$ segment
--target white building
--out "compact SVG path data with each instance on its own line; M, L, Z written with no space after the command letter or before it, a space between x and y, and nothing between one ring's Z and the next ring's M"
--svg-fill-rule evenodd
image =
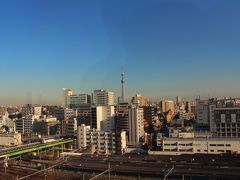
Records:
M115 119L116 115L114 111L114 106L93 106L91 109L91 116L90 114L92 128L94 128L98 130L104 131L108 131L109 132L113 129L115 129Z
M89 144L87 142L87 132L89 132L91 128L90 126L85 126L85 124L80 125L82 126L78 126L77 133L77 139L78 147L79 149L84 148L86 148ZM88 139L90 139L89 137Z
M200 132L195 132L189 131L187 132L183 131L180 129L168 128L170 129L169 133L169 137L172 138L211 138L212 136L212 134L211 133L206 131ZM159 133L160 135L162 134L160 133Z
M63 90L63 104L62 102L63 107L67 107L67 100L68 96L74 95L73 94L73 90L66 88L61 89Z
M33 114L34 112L32 119L34 120L35 119L39 119L42 115L42 107L40 106L34 106L34 108L33 106L34 110Z
M133 107L129 109L129 113L128 128L129 128L128 133L128 140L129 138L128 144L131 145L139 145L140 139L140 138L144 136L144 128L143 121L144 117L143 112L143 108L139 108Z
M103 90L95 90L93 96L93 104L97 106L103 106L114 105L114 93L109 91Z
M121 153L125 152L126 148L126 133L127 132L123 131L119 134L119 137L117 133L113 132L107 132L101 131L94 129L90 129L90 126L86 126L83 124L80 126L78 126L77 141L78 139L78 148L81 149L85 149L89 147L94 147L94 149L92 153L96 152L99 154L110 154Z
M162 140L162 143L158 143L158 145L162 145L163 150L161 151L149 151L149 154L173 155L190 154L212 154L233 153L240 153L240 139L238 138L166 138Z

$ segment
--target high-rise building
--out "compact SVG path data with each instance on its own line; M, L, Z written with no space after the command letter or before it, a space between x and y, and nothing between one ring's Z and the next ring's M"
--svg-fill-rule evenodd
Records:
M196 117L196 102L194 101L190 101L190 113L194 114Z
M181 96L177 96L176 100L176 104L179 105L181 105L183 102L183 100Z
M77 111L77 122L78 126L81 126L81 124L85 124L86 126L90 126L91 124L91 105L89 104L82 104L76 109Z
M16 122L16 130L21 133L28 134L30 134L32 132L32 128L34 112L34 106L30 105L32 104L27 104L26 106L22 107L22 118L18 119Z
M125 102L126 103L119 103L117 109L117 128L119 131L123 130L121 131L126 131L128 135L128 128L129 130L128 126L129 128L128 124L129 110L129 104Z
M91 127L96 129L99 130L109 132L113 130L111 129L115 129L115 120L116 114L115 116L114 106L93 106L91 109Z
M67 107L73 108L77 108L81 105L86 104L91 104L91 96L87 94L80 94L78 95L73 95L67 96Z
M154 117L155 113L155 107L151 106L143 106L144 115L144 119L149 123L147 124L152 124L153 121L155 116Z
M63 104L62 102L63 107L67 107L67 100L68 96L69 96L73 95L73 91L72 90L67 88L63 88L62 91L63 89Z
M167 101L164 97L161 103L162 111L163 112L168 112L170 110L174 113L175 110L174 101L168 100Z
M109 91L103 90L95 90L93 96L93 104L97 106L109 106L114 105L114 93Z
M129 139L128 144L131 145L139 145L140 139L140 138L144 136L143 116L143 108L141 108L131 107L129 110L129 119L128 124L129 128L128 139Z
M60 107L55 107L52 114L53 114L53 116L57 118L57 120L61 121L60 122L64 120L70 119L74 117L75 117L75 115L73 109L66 108Z
M203 127L205 130L204 126L205 127L209 126L209 107L208 100L202 100L199 98L200 99L196 99L196 121L199 127Z
M132 104L139 106L142 106L140 107L145 106L146 106L146 98L144 97L140 94L136 94L136 96L132 97Z
M166 101L165 105L166 111L169 111L170 110L174 113L175 112L174 101Z

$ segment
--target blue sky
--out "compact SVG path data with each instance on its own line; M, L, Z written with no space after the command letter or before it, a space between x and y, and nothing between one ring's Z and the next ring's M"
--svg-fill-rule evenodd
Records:
M11 0L7 1L0 1L0 79L1 83L0 94L0 104L20 104L27 103L31 94L35 103L59 103L61 96L61 87L73 88L77 93L90 93L95 89L109 89L119 95L121 66L124 66L127 78L127 93L129 97L135 94L140 93L152 99L159 99L164 96L172 98L178 95L188 98L193 98L198 95L205 97L209 96L240 96L240 86L239 80L240 74L239 68L240 64L240 0L203 0L199 1L189 0L123 0L119 1L105 0L92 0L88 1L70 0Z

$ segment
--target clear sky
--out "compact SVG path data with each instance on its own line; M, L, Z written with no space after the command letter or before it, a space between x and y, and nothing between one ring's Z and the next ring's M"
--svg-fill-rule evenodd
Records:
M188 98L193 98L197 95L206 96L240 96L240 0L234 0L110 0L7 0L0 3L0 104L17 104L26 103L32 94L34 101L46 103L59 103L61 96L61 88L66 87L72 88L78 93L90 93L95 89L110 89L120 96L120 78L121 66L124 66L127 79L127 93L129 97L135 94L140 93L153 99L164 97L174 97L178 95Z

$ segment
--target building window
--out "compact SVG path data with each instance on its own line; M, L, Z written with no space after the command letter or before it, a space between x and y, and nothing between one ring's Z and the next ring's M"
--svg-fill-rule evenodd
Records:
M231 114L231 122L236 123L236 114Z
M170 144L164 144L164 146L170 146Z
M210 146L216 146L216 144L210 144Z
M221 122L224 123L225 121L225 114L221 114Z

